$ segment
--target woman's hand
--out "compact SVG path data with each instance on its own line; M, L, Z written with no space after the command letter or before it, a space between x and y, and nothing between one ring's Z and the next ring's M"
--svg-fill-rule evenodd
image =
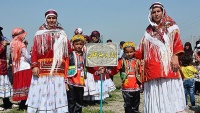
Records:
M34 67L32 70L32 74L35 76L39 76L39 68L38 67Z
M171 67L174 72L177 72L179 70L180 66L179 65L178 56L177 55L173 55L171 59Z

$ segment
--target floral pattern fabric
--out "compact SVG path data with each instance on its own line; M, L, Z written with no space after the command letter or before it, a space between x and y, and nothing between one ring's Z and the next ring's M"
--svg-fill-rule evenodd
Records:
M42 113L63 113L68 112L68 103L67 99L66 88L64 80L64 77L56 76L48 76L38 77L34 76L33 75L31 84L28 98L26 104L28 107L27 112L30 113L37 113L35 112Z

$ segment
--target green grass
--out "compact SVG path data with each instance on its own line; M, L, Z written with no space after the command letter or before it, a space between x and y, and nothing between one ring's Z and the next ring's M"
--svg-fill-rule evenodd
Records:
M117 74L113 77L113 81L116 87L116 89L120 89L122 84L121 77L120 79L120 74L119 73Z
M20 110L21 111L17 110L17 108L15 108L9 111L3 113L26 113L25 109L24 111Z
M96 109L91 110L91 109L84 108L82 112L85 113L100 113L100 110ZM103 109L103 113L116 113L114 111L106 110L104 111Z
M121 97L123 96L119 96L119 95L115 93L118 92L119 92L121 88L122 82L121 84L121 79L118 73L117 75L115 75L113 79L114 79L113 81L116 87L116 90L112 92L109 94L109 98L106 98L103 103L103 106L108 106L107 102L108 103L112 101L116 101L123 98ZM100 113L99 109L100 104L97 104L93 105L87 106L83 108L83 113ZM109 110L107 111L103 110L103 113L115 113L114 108L113 111Z
M121 84L121 77L120 79L119 73L113 77L114 79L113 81L116 87L116 90L112 92L108 95L110 95L110 97L105 99L103 103L103 105L107 105L107 103L109 103L111 101L117 101L117 100L122 98L122 97L114 93L119 92L119 91L121 87L122 82ZM83 108L83 113L100 113L99 108L99 104L94 104L96 105L92 105L84 107ZM15 109L10 110L6 112L7 111L3 112L1 113L26 113L26 111L18 111L16 107ZM113 109L113 111L109 110L103 110L103 113L115 113Z

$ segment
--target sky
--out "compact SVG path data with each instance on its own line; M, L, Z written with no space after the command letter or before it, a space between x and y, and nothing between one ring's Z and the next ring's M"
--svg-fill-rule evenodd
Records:
M33 38L35 34L38 29L45 21L44 13L49 9L53 9L57 11L58 15L58 20L66 32L70 40L74 34L74 30L79 27L82 28L85 35L90 35L93 30L98 30L102 36L105 43L109 39L113 40L114 43L118 43L118 45L120 41L131 41L138 44L143 36L146 28L149 24L148 17L149 8L153 3L159 1L149 0L1 0L0 13L1 11L0 20L0 26L3 27L3 35L7 37L10 42L12 38L11 35L13 28L18 27L23 28L27 33L25 40L28 40L29 44L28 47L29 51L33 43ZM183 45L187 40L193 44L200 38L200 17L199 8L200 0L159 0L164 6L167 12L167 14L175 20L180 29Z

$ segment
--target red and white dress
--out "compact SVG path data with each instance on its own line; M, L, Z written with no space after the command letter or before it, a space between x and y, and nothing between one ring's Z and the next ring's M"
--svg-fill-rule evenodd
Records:
M99 75L98 76L97 71L99 67L95 67L93 68L87 68L89 73L87 74L86 85L84 89L84 100L101 100L101 75ZM102 73L102 99L104 99L108 97L109 97L109 92L114 91L116 88L108 73L104 73L103 75Z
M0 97L4 98L7 97L11 97L12 95L12 86L9 80L7 73L7 66L6 51L6 47L4 47L0 42Z
M29 93L28 98L26 104L28 107L27 112L29 113L33 113L37 112L42 113L63 113L68 112L68 105L66 89L65 81L66 75L66 68L67 68L65 64L68 57L68 51L70 46L69 42L65 33L62 29L57 29L49 30L43 29L45 30L40 30L36 32L32 49L31 63L33 68L38 66L39 70L39 75L38 77L33 75L32 79Z
M144 112L147 113L172 113L184 111L184 110L186 106L185 95L184 91L183 84L180 73L178 72L174 72L171 68L171 59L173 55L178 55L184 52L183 47L180 36L179 28L176 24L166 13L164 9L163 10L163 17L160 24L158 25L152 22L152 20L150 16L149 18L150 24L147 28L141 42L138 47L136 54L137 59L138 58L143 59L144 63L144 76L143 80L144 84ZM151 11L150 9L149 15L151 15Z
M32 76L32 70L30 64L30 57L29 52L28 52L26 47L24 47L20 50L22 50L20 60L19 66L17 68L16 64L17 63L13 61L12 63L13 71L14 75L13 73L13 95L12 100L15 101L25 100L27 99L30 85ZM11 56L13 56L14 52L13 54L11 50Z

